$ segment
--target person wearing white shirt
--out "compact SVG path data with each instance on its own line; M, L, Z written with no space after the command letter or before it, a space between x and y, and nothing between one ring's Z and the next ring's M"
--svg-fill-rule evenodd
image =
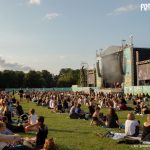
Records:
M49 107L50 109L54 109L55 103L55 101L51 98L49 102Z
M138 136L139 132L139 123L136 119L135 121L135 117L133 113L129 113L127 116L127 120L125 122L125 134L131 136Z
M35 128L30 128L30 125L33 125L37 123L37 119L38 119L37 115L35 113L35 109L31 109L30 111L29 120L28 118L28 123L23 126L29 131L37 131L37 129Z

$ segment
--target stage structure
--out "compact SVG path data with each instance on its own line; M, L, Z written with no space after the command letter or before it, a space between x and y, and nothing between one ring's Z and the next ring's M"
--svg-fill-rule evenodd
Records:
M96 72L95 68L91 69L89 69L89 65L85 62L82 62L80 66L80 86L83 87L95 87L96 85Z
M144 48L134 47L131 41L131 44L122 44L122 46L111 46L106 49L98 51L96 55L97 60L96 65L96 83L97 87L102 88L116 88L141 85L148 85L150 81L150 48Z
M89 69L88 63L84 62L83 61L80 65L80 86L83 87L87 87L87 73L88 67Z
M149 60L141 61L137 61L136 65L137 63L137 85L149 85L150 87L150 58Z
M93 69L87 70L87 86L90 87L95 87L96 85L96 72L95 68Z

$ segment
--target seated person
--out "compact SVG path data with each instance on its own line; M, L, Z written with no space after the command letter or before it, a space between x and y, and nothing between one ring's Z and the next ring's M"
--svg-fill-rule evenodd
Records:
M141 114L149 114L150 113L149 109L146 104L143 103L145 102L141 102L140 106L141 110Z
M36 137L31 139L27 138L25 140L24 145L26 145L30 147L35 148L37 150L41 149L44 145L45 141L46 137L47 139L48 132L48 128L44 123L44 118L45 117L41 116L38 118L38 122L35 124L28 126L31 128L36 127L38 130ZM25 130L28 130L28 128L25 128Z
M92 117L91 126L94 122L94 124L99 125L103 125L103 121L100 117L100 108L98 107L97 106L94 113L93 113Z
M117 114L116 114L114 109L113 108L109 108L109 113L106 117L106 124L105 122L106 126L106 127L111 128L119 128L119 120Z
M7 117L3 117L3 121L5 124L6 128L15 133L21 132L25 132L24 129L23 125L14 125L9 123Z
M6 104L5 108L4 109L4 113L3 111L5 117L6 116L8 118L8 122L11 123L12 123L12 115L10 110L9 109L8 105Z
M35 113L35 109L31 109L29 113L31 114L29 115L28 119L29 117L28 122L23 126L29 129L25 130L27 131L31 131L29 130L33 131L37 131L37 130L36 126L35 128L31 128L30 124L31 125L33 125L37 123L36 120L37 122L37 115Z
M78 118L83 119L85 118L85 114L84 113L82 109L81 111L81 104L78 104L76 108L75 109L75 113L77 114Z
M61 113L62 111L62 107L63 109L62 105L62 101L59 99L58 98L57 105L57 111Z
M123 97L120 102L119 108L121 109L119 110L127 110L127 104L126 106L127 103Z
M89 108L88 106L89 112L90 117L92 117L95 111L95 107L92 101L89 102Z
M30 125L35 124L37 119L37 115L35 113L35 109L31 109L30 112L29 119L29 123Z
M19 104L19 101L17 101L16 106L16 114L19 116L23 115L24 113L22 106Z
M69 115L71 119L78 119L78 116L75 112L76 106L77 106L76 102L72 102L72 105L69 112Z
M49 107L50 109L54 109L55 103L54 99L51 98L49 102Z
M64 112L68 112L68 108L69 108L67 99L64 99L63 104L63 108Z
M143 132L141 140L146 141L150 141L150 113L147 117L147 121L145 123L144 121Z
M46 139L42 150L58 150L54 142L53 138L49 138L51 139Z
M125 134L131 136L138 136L139 132L139 123L136 119L135 121L135 117L133 113L128 113L127 118L127 120L125 122Z
M9 135L13 135L14 133L6 128L5 123L1 121L0 122L0 134Z
M134 111L135 114L140 114L141 112L141 108L139 103L138 103L135 108Z

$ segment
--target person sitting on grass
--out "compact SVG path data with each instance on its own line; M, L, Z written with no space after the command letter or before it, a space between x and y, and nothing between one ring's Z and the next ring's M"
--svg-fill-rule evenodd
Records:
M138 115L142 112L141 111L140 103L137 103L136 107L134 109L134 113Z
M140 125L138 121L134 119L136 118L135 117L133 113L128 113L127 118L127 120L125 122L125 134L131 136L138 136L139 132L139 125Z
M9 112L8 102L5 100L3 100L2 103L1 115L4 116L6 116L8 119L9 123L12 123L12 115L10 111Z
M80 105L79 103L75 109L75 113L77 114L78 118L83 119L85 118L85 114L81 108L81 104Z
M70 119L78 119L78 116L75 112L75 110L77 106L77 102L74 102L73 100L72 105L70 109L69 115Z
M141 140L146 141L150 141L150 114L148 114L147 119L147 120L145 123L144 121L143 132Z
M6 128L10 130L14 133L25 132L24 127L23 125L14 125L9 123L7 117L4 116L2 119L5 124Z
M8 129L6 127L4 122L0 121L0 134L9 135L13 135L14 133Z
M39 116L38 121L37 123L29 126L29 128L37 128L38 130L38 131L36 135L36 137L32 138L25 138L24 143L24 145L31 147L31 148L35 148L37 150L41 149L42 148L43 148L45 141L46 137L47 139L48 132L48 128L44 123L44 118L43 116ZM26 132L28 132L28 128L25 128Z
M28 122L24 124L24 126L27 130L24 131L31 131L29 130L33 131L37 131L37 130L36 126L35 128L31 128L30 124L31 125L33 125L37 123L37 115L35 113L35 109L31 109L29 113L30 113L29 117L28 118Z
M22 107L19 102L20 101L17 101L16 106L16 113L19 117L24 114L24 112Z
M92 125L94 123L96 125L103 125L104 122L103 121L100 117L100 108L98 107L96 107L95 111L92 116L92 120L90 124Z
M127 103L124 98L121 98L119 107L121 111L122 110L127 110L127 104L126 106Z
M46 139L42 150L58 150L58 149L54 142L53 138L48 138L50 139Z
M55 102L53 98L51 98L49 102L49 109L52 109L53 111L55 104Z
M37 119L37 115L35 113L35 109L30 109L29 114L30 114L28 118L29 120L28 121L29 125L35 124Z
M93 115L95 111L95 106L92 100L91 102L90 100L88 108L89 110L89 117L91 118Z
M111 128L119 128L119 124L120 125L118 117L114 109L112 107L110 108L109 109L109 113L106 117L106 122L105 123L106 127Z
M149 107L148 109L147 105L143 102L142 101L140 105L141 111L142 116L144 114L149 114L150 112Z

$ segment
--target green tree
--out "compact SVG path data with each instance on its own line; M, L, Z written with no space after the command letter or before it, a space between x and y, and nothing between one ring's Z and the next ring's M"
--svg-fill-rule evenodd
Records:
M50 72L46 70L42 70L41 75L42 73L43 83L43 87L49 88L53 86L53 76Z
M4 88L16 88L17 86L17 80L15 71L9 70L4 70L3 73L3 81L4 85L3 83Z
M17 84L17 88L21 88L25 87L25 73L21 71L17 71L15 72L16 74Z
M62 87L70 87L75 84L78 84L79 82L80 71L78 70L73 70L69 68L67 68L63 69L65 68L61 69L59 75L58 74L57 86Z
M25 79L26 87L33 88L39 88L43 87L43 81L44 83L41 72L32 70L30 71L26 74Z
M4 87L3 74L4 73L0 71L0 88L4 88Z

